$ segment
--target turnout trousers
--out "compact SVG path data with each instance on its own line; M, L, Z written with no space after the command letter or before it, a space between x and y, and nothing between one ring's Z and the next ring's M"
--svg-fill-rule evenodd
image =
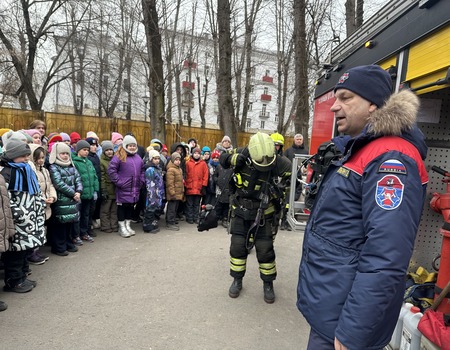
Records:
M272 230L272 224L273 218L266 218L260 221L264 225L260 225L255 236L255 229L252 229L254 244L259 265L260 277L263 281L272 281L276 279L276 273L275 253L273 244L274 238ZM245 220L238 216L233 216L230 223L231 242L230 249L230 275L235 278L243 278L245 274L247 258L249 251L247 244L247 233L255 220Z

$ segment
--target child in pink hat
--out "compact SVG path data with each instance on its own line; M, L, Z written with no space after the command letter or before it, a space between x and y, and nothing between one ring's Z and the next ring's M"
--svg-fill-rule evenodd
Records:
M114 147L114 152L116 152L119 146L120 145L121 145L123 141L123 137L120 133L116 132L112 132L111 142L113 143Z

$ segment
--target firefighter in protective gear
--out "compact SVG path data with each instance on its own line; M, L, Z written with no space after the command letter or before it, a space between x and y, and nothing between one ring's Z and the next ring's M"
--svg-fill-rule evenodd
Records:
M274 142L275 146L276 153L280 155L283 155L284 139L283 135L277 132L270 135L270 136Z
M228 153L221 153L220 162L224 168L233 168L233 175L234 185L232 190L233 194L230 201L231 209L231 217L229 228L231 234L230 257L230 275L235 279L229 289L229 297L234 298L238 297L242 288L242 280L246 271L247 256L251 248L255 247L260 271L260 276L263 281L264 300L268 303L272 303L276 300L272 282L276 279L276 267L273 243L278 227L279 217L285 195L289 190L287 184L291 174L291 162L287 158L276 154L274 142L268 134L258 132L252 136L247 147L236 149Z
M286 193L285 202L284 200L281 216L281 222L280 229L283 230L287 230L291 231L291 227L289 225L287 221L287 214L289 207L289 193ZM280 133L277 132L270 135L271 138L274 142L275 146L275 150L278 155L283 156L284 138Z

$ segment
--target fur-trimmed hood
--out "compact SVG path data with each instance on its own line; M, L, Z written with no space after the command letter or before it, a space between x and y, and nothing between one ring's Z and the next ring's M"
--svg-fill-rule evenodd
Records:
M418 110L420 105L419 98L412 92L408 90L405 90L398 93L392 94L383 107L378 109L369 116L368 123L368 132L372 133L376 136L380 135L387 136L400 136L404 131L408 131L412 129L416 122Z
M351 141L346 145L347 150L351 144L354 152L367 142L367 139L377 138L383 136L398 136L412 143L418 150L422 158L425 159L427 154L427 147L425 143L424 136L420 129L416 125L417 116L420 104L419 98L412 92L408 90L404 90L392 95L387 101L384 106L378 109L370 115L367 125L359 136L354 139L354 145Z

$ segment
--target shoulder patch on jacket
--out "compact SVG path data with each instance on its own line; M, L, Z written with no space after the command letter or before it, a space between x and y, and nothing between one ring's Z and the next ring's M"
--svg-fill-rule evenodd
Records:
M389 173L406 174L407 172L406 167L401 161L394 159L390 159L385 161L379 166L378 173Z
M399 178L395 175L387 175L377 182L375 197L376 202L379 207L385 210L391 210L395 209L399 207L402 201L404 190L404 185Z
M347 178L349 177L350 170L345 168L346 167L340 167L337 171L337 173Z

